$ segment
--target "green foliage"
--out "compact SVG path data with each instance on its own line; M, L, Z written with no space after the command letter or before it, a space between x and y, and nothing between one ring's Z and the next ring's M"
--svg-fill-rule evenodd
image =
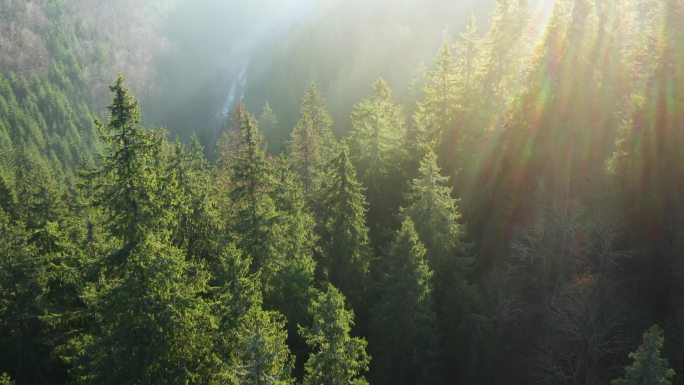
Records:
M211 193L214 192L207 188L211 182L211 169L209 163L203 155L203 149L196 136L193 136L189 144L185 146L178 142L165 148L164 161L167 165L162 178L161 187L162 202L166 204L173 217L172 222L173 232L172 237L174 245L187 251L188 257L195 259L215 262L219 221L214 210Z
M258 125L265 138L267 139L268 145L268 150L272 153L277 154L281 152L286 139L286 135L280 128L276 117L268 101L264 101L264 106L258 120Z
M354 319L353 311L345 309L345 298L335 287L329 284L326 288L311 305L312 323L309 327L300 327L300 333L314 350L308 359L305 366L306 373L302 384L309 385L321 384L338 385L364 385L368 383L363 375L367 368L371 358L365 352L366 340L350 336L350 330Z
M674 370L670 368L666 359L660 357L660 352L663 346L663 340L662 331L656 324L645 332L643 336L643 343L636 352L630 353L629 358L634 362L625 369L625 377L611 381L611 385L653 384L656 385L671 385L670 379L675 375Z
M452 197L452 191L448 184L448 178L441 175L436 155L430 149L420 163L419 176L412 181L407 200L409 205L400 212L414 223L421 241L427 250L426 257L431 269L435 272L433 297L437 307L437 320L440 330L443 334L442 341L445 356L443 358L450 376L458 376L458 367L467 366L470 352L468 347L473 343L471 337L477 327L472 320L478 311L478 295L469 278L472 270L473 260L470 246L466 243L464 226L459 223L461 216L458 207L458 201Z
M373 95L368 99L356 105L351 115L353 127L349 135L350 156L359 174L359 180L364 184L367 200L369 204L368 222L377 239L385 229L394 227L392 220L401 201L405 178L404 173L407 157L405 138L406 134L404 113L402 107L398 105L392 100L391 91L383 79L379 78L373 86Z
M216 322L209 310L208 304L200 295L206 291L207 275L200 266L185 261L182 251L166 244L164 238L148 234L131 249L125 263L115 275L104 270L106 279L90 287L84 294L95 321L89 325L89 333L82 337L83 349L76 363L76 377L79 383L106 384L134 383L153 384L164 378L165 383L183 384L207 382L211 375L219 375L211 371L212 360L210 331L215 329Z
M15 383L7 373L2 373L0 376L0 385L15 385Z
M168 142L164 130L148 130L140 125L140 109L120 76L110 89L114 94L106 118L91 125L89 106L104 87L90 87L105 72L141 55L127 50L116 61L104 45L113 23L121 28L120 46L131 28L145 41L150 9L198 7L164 0L103 21L94 32L92 1L11 1L0 4L0 369L0 383L43 384L85 383L102 384L366 384L364 374L370 364L365 339L374 358L369 375L376 385L463 383L496 384L597 384L616 377L643 324L657 321L667 326L667 362L660 329L649 328L623 377L612 384L671 384L684 364L680 331L684 284L682 203L684 82L682 41L684 8L681 0L605 2L561 0L531 20L525 0L495 0L489 28L482 29L473 16L454 42L447 39L430 69L420 69L408 92L393 95L383 79L376 80L372 94L352 108L349 135L337 145L325 100L313 84L304 92L298 121L282 153L276 157L293 116L284 106L289 92L276 92L282 84L269 84L268 96L279 115L266 102L258 122L239 102L217 147L218 162L207 161L199 140ZM377 44L394 35L410 50L420 33L410 21L438 12L422 4L388 27L369 16L385 15L386 5L365 5L362 15L331 7L336 23L349 17L378 33L366 36L342 23L311 39L334 50L325 37L337 33L369 50L350 59L365 64L369 57L397 57L397 46ZM346 97L360 92L353 69L322 51L323 65L300 56L277 73L318 80L338 112L354 103ZM252 102L266 97L248 92L267 83L251 63L245 94ZM405 59L385 76L397 91L413 62ZM156 54L150 48L131 79L150 79L146 62ZM135 86L152 93L159 86L134 80ZM72 25L74 9L85 18L79 28ZM191 82L179 77L173 86L184 91ZM120 10L123 3L98 7L106 12ZM85 167L78 189L73 170ZM267 152L260 132L265 132L273 158ZM346 127L346 117L336 117L338 129ZM207 91L192 106L214 97ZM187 106L167 116L173 121ZM415 118L405 123L404 110Z
M158 229L168 218L160 201L158 173L155 168L161 149L161 140L158 133L146 131L143 127L139 126L140 114L138 103L125 87L125 79L120 75L110 89L113 94L112 104L108 106L110 120L105 124L97 120L95 122L106 151L101 157L101 166L83 176L94 191L93 205L103 209L107 217L108 226L112 234L128 244L134 244L142 239L146 232Z
M309 213L301 186L296 182L285 157L280 156L275 166L276 182L272 195L275 206L278 213L271 228L270 236L275 244L273 259L278 261L278 269L273 278L268 284L265 301L268 307L278 309L287 317L289 329L292 335L296 334L296 324L304 322L312 296L312 288L316 263L313 258L318 238L315 235L315 222L313 216Z
M240 337L240 342L235 348L236 355L235 360L243 364L235 367L236 376L239 384L268 385L266 384L281 385L292 384L294 380L290 377L293 361L285 341L287 336L284 317L277 313L264 311L259 308L252 308L242 319L239 333Z
M320 262L320 268L324 276L347 296L358 310L365 301L365 294L369 270L371 254L368 238L368 229L365 223L366 204L361 184L356 180L356 173L350 161L347 148L342 146L337 156L333 159L328 168L329 173L320 195L320 219L319 229L322 258Z
M232 384L287 384L292 383L290 375L293 361L285 342L287 334L284 328L285 321L283 316L275 312L262 310L261 292L258 277L249 273L249 260L242 257L236 248L229 246L221 255L221 266L218 270L215 279L215 288L216 300L213 304L218 326L217 330L211 336L215 343L217 354L222 357L221 370L215 368L217 377Z
M401 228L390 245L387 259L388 270L378 287L379 298L373 310L373 331L371 340L375 359L372 366L373 377L377 383L396 384L434 384L440 382L438 338L431 280L432 274L425 258L426 251L419 238L412 220L408 218L403 221Z
M419 102L414 118L417 129L416 144L419 155L424 151L423 147L435 150L442 140L442 136L454 123L460 108L461 101L458 96L458 86L457 72L450 45L445 43L437 55L433 69L427 73L426 83L423 92L423 100Z
M231 170L230 179L232 189L230 193L233 214L229 228L237 246L252 258L252 271L259 273L266 307L282 312L288 319L290 328L294 333L294 325L304 319L310 298L310 292L315 266L312 256L316 238L309 236L313 231L313 219L307 211L301 190L283 160L278 163L275 176L272 164L267 160L261 146L261 138L253 119L246 110L239 110L241 121L239 136L233 144L234 150L230 166Z
M311 84L307 89L300 104L300 115L299 120L292 132L288 148L291 163L294 171L303 187L304 191L307 195L315 193L318 189L321 182L323 167L332 155L335 143L331 128L333 121L326 109L325 100L315 85Z
M276 216L275 206L269 194L273 188L273 181L265 155L261 145L261 138L254 118L246 109L245 105L239 105L235 108L237 121L239 125L239 131L235 137L234 148L230 162L230 175L231 189L229 193L233 214L229 228L231 237L235 239L237 246L252 258L252 271L263 269L262 277L266 282L271 274L269 262L271 244L266 241L269 237L270 227Z
M412 181L410 190L407 197L408 206L401 211L403 215L411 218L416 225L421 239L428 251L428 257L434 269L440 268L446 263L465 252L464 231L458 220L462 219L457 206L458 201L452 197L452 190L448 184L448 177L442 176L437 162L437 158L434 152L428 151L425 157L421 160L418 177Z

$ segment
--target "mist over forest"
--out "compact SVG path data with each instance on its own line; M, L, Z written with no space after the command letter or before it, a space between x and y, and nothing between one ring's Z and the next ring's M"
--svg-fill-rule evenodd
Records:
M0 385L195 385L684 385L684 5L684 0L0 0Z
M251 110L260 111L267 100L282 124L280 131L267 139L271 151L277 152L297 120L299 97L312 81L327 95L336 134L349 131L349 112L354 104L368 94L368 86L379 76L383 76L391 86L406 90L420 63L427 64L445 38L457 37L471 14L476 15L483 26L494 3L486 1L370 1L324 1L304 0L243 2L239 1L178 1L172 9L160 16L159 35L170 47L156 62L158 92L159 96L150 100L147 121L169 127L170 131L187 138L194 130L207 145L216 140L215 130L220 128L227 115L229 101L241 95Z

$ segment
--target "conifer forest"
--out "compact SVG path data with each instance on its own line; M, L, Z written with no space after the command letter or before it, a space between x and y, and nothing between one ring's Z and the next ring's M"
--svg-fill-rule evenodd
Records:
M0 385L684 385L684 0L0 0Z

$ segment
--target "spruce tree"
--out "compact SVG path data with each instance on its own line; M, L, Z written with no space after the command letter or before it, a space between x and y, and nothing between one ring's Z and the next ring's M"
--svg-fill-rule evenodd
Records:
M207 303L201 296L206 290L207 275L197 266L186 261L182 251L166 244L166 237L147 233L145 237L132 249L116 277L92 286L85 294L86 301L93 312L93 320L89 326L90 332L81 338L83 349L76 362L76 382L87 384L119 384L123 383L156 384L161 382L169 384L206 383L212 377L221 373L213 373L212 346L209 334L215 322Z
M345 298L335 287L329 284L324 292L320 293L311 305L312 323L309 327L300 327L300 333L305 339L307 343L314 351L307 360L305 367L304 385L316 385L320 384L333 385L365 385L369 384L362 375L367 369L370 359L365 350L367 342L363 339L350 336L351 327L354 323L354 315L353 311L345 309Z
M157 194L159 188L155 168L161 147L161 141L156 132L149 132L138 125L141 116L138 103L129 93L123 77L119 76L110 89L114 94L112 104L108 106L109 120L107 124L94 120L106 152L101 155L101 166L85 175L85 182L93 188L93 204L103 210L107 218L107 224L112 234L131 246L144 237L144 233L158 226L165 220Z
M276 216L276 210L270 195L273 188L273 178L270 171L270 167L262 147L262 139L254 118L247 110L243 103L236 107L239 130L236 134L230 161L230 187L229 196L232 206L228 224L231 238L236 242L237 246L252 258L252 271L263 269L262 278L264 282L270 280L270 273L269 258L272 254L271 249L273 245L268 241L271 228Z
M165 190L169 186L159 186L166 174L160 154L163 143L156 133L149 133L137 125L140 115L137 104L124 87L123 77L110 88L114 94L109 124L97 123L106 146L101 166L90 173L96 189L95 207L103 210L106 224L112 235L124 241L124 246L98 262L98 281L90 286L83 295L92 319L85 331L73 340L75 382L80 383L107 384L133 383L150 384L162 382L179 384L208 382L212 376L220 376L220 372L215 373L210 331L215 323L209 305L203 296L207 291L208 275L200 265L186 259L184 251L172 245L173 211L168 204Z
M380 239L382 230L394 227L393 219L402 197L403 183L405 179L402 174L407 158L405 146L405 138L406 134L404 113L402 107L394 103L390 89L381 77L373 84L373 96L355 106L351 116L353 127L349 135L350 156L359 174L359 179L365 186L365 192L369 205L368 222L375 239Z
M286 344L287 333L284 316L274 311L264 311L262 305L262 291L258 274L250 274L250 261L233 246L229 244L220 256L221 264L214 277L214 295L213 308L217 318L218 328L212 335L216 348L217 355L221 358L219 372L224 376L223 380L231 384L265 384L282 385L292 383L291 370L294 362Z
M286 137L284 132L280 128L276 117L268 101L265 101L261 114L258 119L258 125L268 145L267 150L273 154L277 154L280 153Z
M630 353L629 358L634 362L625 369L625 377L611 381L611 385L640 385L644 384L655 385L671 385L671 379L675 374L674 370L670 368L669 364L666 359L660 357L660 352L663 346L664 339L662 335L662 331L656 324L645 332L643 336L643 342L636 352Z
M419 239L414 225L410 218L406 218L389 247L388 258L388 271L378 286L379 299L373 310L372 344L375 358L372 367L373 378L377 383L390 384L434 384L439 382L438 362L439 356L435 312L431 284L432 273L425 258L425 249Z
M459 222L461 215L458 209L457 200L452 197L451 189L448 185L448 178L441 175L436 155L429 150L421 163L418 177L412 181L411 188L407 198L408 206L402 210L402 214L414 222L420 239L427 251L426 256L429 265L435 273L433 297L437 307L437 320L443 339L444 361L450 377L457 377L460 370L468 367L469 342L474 331L470 330L474 313L478 311L478 298L477 293L469 278L473 262L469 246L466 242L464 228Z
M319 229L322 258L320 262L320 269L325 277L348 297L356 309L361 309L364 301L371 255L368 237L368 229L365 223L366 204L363 194L363 188L356 179L356 174L348 156L348 151L346 147L342 146L337 157L332 161L329 167L329 173L320 195L320 207L321 213Z
M237 246L251 258L253 272L258 272L266 308L280 310L291 322L291 329L305 314L310 298L309 294L315 267L312 256L316 239L306 235L313 232L313 220L306 210L300 188L293 179L284 161L277 165L275 176L272 169L274 165L267 160L261 146L261 137L252 117L243 106L240 129L230 167L232 189L230 193L233 214L230 219L229 228Z
M416 225L421 239L428 251L428 257L433 269L437 270L446 265L452 265L457 258L465 264L467 260L465 255L466 247L464 239L465 234L462 226L459 222L461 215L458 209L458 201L452 197L451 188L448 184L448 177L442 176L437 161L437 157L434 152L428 151L420 164L418 177L411 182L411 186L407 198L408 206L402 209L402 214L411 218Z
M269 234L274 244L272 259L277 260L278 269L274 272L270 281L266 283L264 302L266 309L274 309L286 316L288 344L297 356L297 361L302 363L308 350L304 341L297 333L297 324L307 324L309 318L308 309L314 295L313 288L316 265L314 255L318 240L315 230L315 221L308 208L301 186L295 178L285 157L280 155L275 166L275 186L272 196L278 214Z
M317 191L322 177L321 173L326 162L330 159L335 141L331 129L333 121L326 108L325 101L315 85L311 84L307 89L300 104L300 115L299 120L292 132L288 148L293 169L302 185L307 196Z
M166 165L162 180L162 193L165 203L172 214L172 241L174 245L186 251L189 258L215 262L219 228L218 214L213 206L212 190L206 187L210 186L211 176L209 163L203 154L203 148L197 137L193 135L187 147L178 142L166 148L164 159Z
M429 148L436 151L442 140L442 136L454 124L461 107L458 90L458 75L451 50L451 44L445 43L436 57L433 69L428 72L425 87L423 91L423 99L419 102L414 118L417 129L416 144L418 152L417 156L421 157L425 150Z

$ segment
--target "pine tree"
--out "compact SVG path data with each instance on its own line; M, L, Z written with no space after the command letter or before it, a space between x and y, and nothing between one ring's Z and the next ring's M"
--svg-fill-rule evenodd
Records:
M458 201L451 196L451 188L447 186L448 178L441 175L436 156L432 151L428 151L421 163L418 177L412 181L412 186L407 198L408 206L402 210L402 214L414 222L421 242L425 245L428 264L435 273L433 298L436 304L438 325L443 337L444 361L450 377L459 376L459 370L468 365L469 354L468 345L474 331L470 329L473 325L471 319L477 310L478 297L474 287L469 281L472 259L469 246L466 242L464 228L459 222L461 216L457 205Z
M308 328L300 327L300 333L314 350L306 362L305 367L304 385L315 385L319 384L334 385L366 385L367 381L362 375L367 369L370 359L365 351L366 341L360 338L350 337L350 332L354 316L353 311L345 309L345 298L334 286L328 285L325 292L320 293L318 297L311 305L312 323Z
M498 111L506 100L508 95L516 90L512 83L519 77L523 62L520 50L526 40L524 34L528 16L528 2L524 0L496 0L490 23L490 27L485 36L485 42L484 65L486 70L484 76L483 84L486 90L489 90L484 99L487 103L486 108Z
M366 203L363 194L363 188L356 179L355 171L349 159L347 147L342 146L337 157L332 161L329 167L329 174L321 191L320 204L321 217L319 228L322 258L320 262L320 268L324 275L349 298L356 309L361 309L365 296L371 255L368 238L368 229L365 223Z
M0 208L6 213L10 215L14 213L16 202L16 195L13 187L10 183L9 179L0 171Z
M235 137L234 148L230 162L230 177L231 189L228 195L233 206L229 224L230 237L235 240L237 246L252 258L252 271L263 269L262 278L266 283L270 278L269 258L272 254L271 249L273 245L268 241L271 228L276 216L276 210L270 195L273 188L273 181L269 165L262 147L261 137L254 119L243 104L236 107L239 131Z
M108 108L110 114L107 125L95 119L95 123L106 151L101 157L102 165L97 169L84 175L87 181L93 188L93 204L103 209L107 217L107 224L113 235L123 240L125 244L134 244L144 237L144 233L156 227L165 219L157 195L159 187L154 169L161 147L161 140L155 132L148 132L138 124L141 116L138 104L125 87L125 79L120 75L110 89L114 94L112 103Z
M421 162L418 177L412 181L410 191L407 198L408 206L402 210L402 214L411 218L419 232L421 240L428 251L428 256L433 269L437 270L454 259L458 256L464 256L465 248L463 227L459 223L461 216L458 209L458 201L452 197L451 189L448 185L448 177L442 176L437 161L437 156L429 150Z
M277 167L278 175L273 175L271 163L267 161L261 146L261 138L253 119L243 106L239 136L234 144L234 153L231 164L231 179L232 188L230 195L233 213L229 227L237 246L252 258L252 272L259 272L263 297L266 307L282 312L290 322L290 330L294 331L294 325L305 317L308 304L310 300L310 292L315 266L312 256L316 239L308 236L313 230L313 220L306 211L301 193L282 160Z
M379 299L373 310L373 344L376 358L372 366L373 377L377 383L396 384L434 384L439 382L438 364L439 354L437 344L438 338L434 305L431 290L431 281L432 273L425 258L425 249L419 239L414 225L410 218L406 218L389 247L388 260L388 271L378 287Z
M268 149L271 153L276 154L280 153L286 137L284 132L280 128L276 117L268 101L264 101L264 106L258 120L258 125L265 138L268 145Z
M95 315L90 325L90 334L82 337L83 350L76 361L77 382L88 384L117 384L126 383L155 384L161 382L171 384L206 383L211 377L221 375L212 371L212 344L208 334L215 322L207 303L200 295L206 291L207 275L197 266L186 261L182 251L165 243L165 237L148 234L130 252L118 275L93 287L85 293L86 300Z
M101 168L90 173L96 188L95 207L103 209L109 230L124 241L124 246L98 262L98 281L90 286L83 295L92 318L85 332L72 340L75 381L79 383L113 384L128 383L150 384L159 382L180 384L206 382L213 376L221 376L209 367L215 365L209 333L215 323L209 305L203 296L207 290L208 275L200 265L186 259L184 251L172 246L173 212L164 186L160 186L166 173L160 154L163 144L157 133L149 133L137 125L140 114L136 102L123 86L122 77L110 88L114 94L108 125L97 123L106 149Z
M675 374L674 370L670 368L666 359L660 357L660 352L663 346L663 340L662 331L656 324L645 332L643 336L643 342L636 352L630 353L629 358L634 362L625 369L625 377L611 381L611 385L638 385L642 384L657 385L672 385L670 380Z
M240 340L235 350L238 362L243 364L237 366L236 373L238 380L236 384L255 385L286 385L294 383L294 378L290 376L294 361L286 344L287 332L285 328L285 317L276 312L265 311L257 307L252 307L242 319L239 331Z
M471 15L468 20L460 40L454 45L458 100L460 104L457 120L442 134L442 143L439 149L440 158L443 165L445 174L458 178L457 187L464 189L464 185L470 186L478 184L471 181L473 177L471 173L478 172L477 164L484 150L482 142L487 132L484 128L487 120L492 118L489 111L483 108L482 97L483 93L482 84L483 70L482 65L484 46L478 31L475 16Z
M215 295L216 299L213 304L219 327L212 336L216 342L217 353L222 360L224 380L231 384L265 384L282 385L292 383L291 372L293 360L286 344L287 334L284 317L276 312L263 310L260 280L257 274L251 274L249 270L250 260L246 258L233 246L229 245L221 255L221 265L214 279Z
M217 215L212 204L211 190L206 187L210 185L211 177L210 166L203 154L203 148L197 137L193 135L187 147L178 142L166 148L164 159L166 166L163 175L161 193L164 197L164 202L172 213L172 241L174 245L186 251L189 258L214 262L217 247L219 227Z
M423 93L423 100L419 102L414 118L417 129L416 145L420 151L417 155L421 157L426 148L436 151L442 140L442 136L456 121L457 115L461 107L458 90L458 73L452 56L450 44L445 43L436 57L433 69L428 72L426 84Z
M60 185L53 171L39 154L39 150L34 147L30 146L19 152L18 161L15 174L15 185L18 201L16 206L17 214L30 230L42 227L49 221L58 221L61 216L65 214L66 207L63 203Z
M349 137L351 159L359 173L359 179L364 184L369 205L368 222L375 239L379 239L382 230L394 227L393 219L402 197L403 183L405 179L402 174L407 158L405 147L405 139L406 133L403 109L392 100L391 91L383 79L379 78L373 85L373 96L355 106L351 116L353 127Z
M307 88L300 105L300 118L292 133L288 147L293 168L307 196L317 191L320 183L322 169L331 156L335 141L331 129L333 121L326 109L325 102L321 94L313 83Z
M293 352L297 354L297 361L302 363L308 350L302 338L297 334L297 324L307 324L309 318L308 309L314 295L313 288L316 265L314 257L318 239L315 234L315 221L309 210L301 187L290 170L290 165L282 154L277 161L275 171L276 182L272 195L277 211L277 216L269 234L274 244L272 259L277 260L277 271L274 271L270 281L265 284L264 303L266 308L276 310L286 317L287 325L288 344Z
M302 189L295 179L284 156L280 156L277 161L275 170L276 178L274 190L271 194L277 211L277 216L272 227L270 236L274 239L274 249L279 255L272 257L281 261L279 270L269 283L265 300L269 307L279 310L287 317L291 333L296 334L296 324L304 322L311 299L315 268L314 253L318 239L315 235L315 220L308 210Z

